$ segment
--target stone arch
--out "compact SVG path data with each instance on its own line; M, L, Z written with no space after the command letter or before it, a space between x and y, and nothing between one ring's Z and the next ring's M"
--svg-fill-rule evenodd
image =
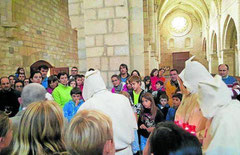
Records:
M202 50L205 56L205 59L207 55L206 51L207 52L206 42L206 38L204 37L202 44Z
M224 44L223 63L227 63L229 66L229 74L232 75L237 75L236 71L238 67L238 59L237 45L238 41L237 37L237 31L235 23L232 17L231 19L230 16L228 16L225 22L224 26L227 26L225 27L224 28L225 32L224 33L223 42Z
M34 62L30 67L30 74L33 70L34 71L38 70L38 67L42 65L45 65L49 67L49 68L53 68L53 67L49 62L42 60L41 60Z
M215 31L213 31L211 39L211 53L217 53L217 36Z

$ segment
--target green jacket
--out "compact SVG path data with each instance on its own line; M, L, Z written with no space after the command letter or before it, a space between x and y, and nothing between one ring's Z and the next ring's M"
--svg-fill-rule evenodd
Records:
M70 100L72 99L70 93L72 89L73 88L69 86L65 86L61 84L59 84L53 91L52 95L54 99L55 103L56 102L63 108L65 104L66 103Z

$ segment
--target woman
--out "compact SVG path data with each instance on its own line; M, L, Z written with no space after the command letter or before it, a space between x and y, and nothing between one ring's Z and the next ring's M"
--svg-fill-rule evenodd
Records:
M2 150L5 149L9 146L9 145L12 139L12 124L9 118L4 112L0 111L0 154L8 154Z
M14 155L40 154L42 155L53 154L58 154L62 153L66 151L63 139L63 114L61 108L55 102L51 101L39 101L41 102L36 102L29 105L26 109L21 118L14 145L12 153Z

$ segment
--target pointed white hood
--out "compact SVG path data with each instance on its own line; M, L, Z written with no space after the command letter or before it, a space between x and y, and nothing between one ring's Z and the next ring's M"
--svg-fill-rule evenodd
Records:
M194 56L185 62L185 68L179 75L179 76L182 80L184 85L186 86L188 91L189 91L193 94L198 92L198 83L201 81L205 81L213 79L213 77L211 75L204 66L200 63L196 61L192 61L192 59L196 56Z
M106 87L106 86L103 79L98 70L94 70L96 71L90 71L86 72L85 77L84 85L83 90L83 94L82 94L85 101L86 101L90 98L95 94L98 92L102 91L103 90L107 90Z
M212 80L208 80L200 82L199 83L199 92L198 90L199 98L199 102L203 115L207 118L211 118L215 116L216 114L220 109L222 107L230 103L232 99L231 98L231 92L227 86L222 80L221 76L217 75Z

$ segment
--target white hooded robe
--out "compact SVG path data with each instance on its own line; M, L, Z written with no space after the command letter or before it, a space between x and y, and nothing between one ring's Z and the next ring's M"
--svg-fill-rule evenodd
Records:
M85 109L95 109L100 110L106 114L111 118L113 127L113 133L115 145L115 150L124 149L116 153L116 155L132 155L131 144L134 140L134 132L137 128L137 124L136 119L133 112L128 99L124 96L119 94L112 93L107 90L104 82L98 70L94 70L96 71L91 71L87 72L85 76L85 80L83 90L83 97L85 102L78 111Z

